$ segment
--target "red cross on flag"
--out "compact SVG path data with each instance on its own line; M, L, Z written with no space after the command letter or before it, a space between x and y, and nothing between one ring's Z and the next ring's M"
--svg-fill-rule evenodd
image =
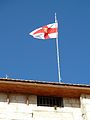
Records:
M34 38L43 39L56 38L57 38L58 30L58 24L56 23L51 23L53 24L49 24L39 28L35 30L30 33L28 33L34 37Z

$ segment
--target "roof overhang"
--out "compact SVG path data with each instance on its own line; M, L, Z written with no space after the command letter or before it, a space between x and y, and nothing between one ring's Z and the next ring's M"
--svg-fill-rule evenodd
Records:
M0 92L11 93L19 93L30 94L42 96L42 95L45 96L50 96L65 97L74 97L79 98L81 94L90 94L90 86L88 85L73 84L69 84L54 82L44 82L29 80L18 80L12 79L0 78Z

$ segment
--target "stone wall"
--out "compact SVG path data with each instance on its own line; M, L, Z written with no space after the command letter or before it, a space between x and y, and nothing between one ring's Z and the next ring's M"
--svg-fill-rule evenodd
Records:
M49 119L56 120L90 120L90 114L89 116L90 110L90 96L86 95L82 95L79 100L79 98L63 98L64 107L57 107L57 109L56 109L53 107L51 107L37 106L37 96L33 95L17 94L12 94L0 93L0 120L43 120L51 120Z
M90 95L81 95L80 99L81 103L81 108L83 120L90 120Z

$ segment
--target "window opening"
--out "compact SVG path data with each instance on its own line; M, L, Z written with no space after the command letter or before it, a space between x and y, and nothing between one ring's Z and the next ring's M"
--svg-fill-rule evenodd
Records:
M55 97L41 96L37 96L37 106L42 106L55 107L55 106L59 107L63 107L63 98L61 97Z

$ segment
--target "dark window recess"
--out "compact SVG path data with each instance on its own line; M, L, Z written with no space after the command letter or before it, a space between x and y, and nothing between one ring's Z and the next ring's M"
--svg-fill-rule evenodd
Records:
M63 98L59 97L55 97L41 96L37 96L37 106L42 106L55 107L55 106L58 107L63 107Z

